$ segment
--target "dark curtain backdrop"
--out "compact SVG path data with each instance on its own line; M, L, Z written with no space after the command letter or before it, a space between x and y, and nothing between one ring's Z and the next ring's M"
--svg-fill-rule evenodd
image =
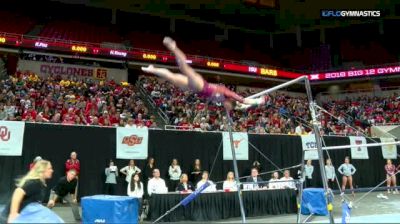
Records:
M19 157L0 157L0 202L4 203L9 200L14 188L15 178L25 174L28 170L29 165L35 156L39 155L51 161L55 171L52 179L48 181L48 187L53 187L58 178L64 175L64 163L69 157L71 151L76 151L81 164L81 171L79 185L79 197L104 193L104 183L105 179L104 170L110 159L114 159L119 169L128 164L128 160L115 160L116 150L116 130L112 128L80 127L36 124L26 124L23 148L23 155ZM203 169L210 171L214 159L217 155L216 163L210 178L215 182L224 180L227 172L233 170L232 161L223 161L222 137L221 133L210 133L175 131L149 130L149 156L154 157L163 178L168 179L167 172L172 159L177 157L184 172L188 172L196 157L202 161ZM297 136L275 135L249 135L249 142L262 152L278 166L282 168L296 165L301 163L301 138ZM375 149L369 148L370 160L353 160L352 162L358 170L354 178L355 187L370 187L374 186L385 178L384 161L380 147ZM249 161L238 161L240 176L249 175L251 166L254 160L258 160L262 165L262 171L268 171L276 169L271 163L260 155L253 147L249 144ZM350 156L350 150L337 150L329 152L336 170L346 156ZM325 137L324 141L327 146L338 145L349 145L349 139L344 137ZM124 176L120 175L118 179L117 194L126 195L126 187ZM315 167L314 182L315 186L322 186L319 169L318 162L312 161ZM137 160L136 165L142 169L145 164L145 160ZM292 177L297 177L297 169L291 169ZM270 174L261 177L265 180L270 180ZM216 151L221 147L218 156Z

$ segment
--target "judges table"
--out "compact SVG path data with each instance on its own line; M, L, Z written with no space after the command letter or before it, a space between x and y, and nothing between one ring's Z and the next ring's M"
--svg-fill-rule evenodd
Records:
M203 193L190 203L187 207L181 206L170 214L163 218L163 222L174 222L187 220L196 221L211 221L224 219L241 216L240 211L240 207L237 192L227 192L217 191L219 192ZM242 191L243 201L247 218L248 217L296 213L297 211L296 198L296 194L295 190L287 189L282 190L266 190ZM166 194L153 194L149 201L149 218L153 221L162 215L185 198L189 194L170 193Z

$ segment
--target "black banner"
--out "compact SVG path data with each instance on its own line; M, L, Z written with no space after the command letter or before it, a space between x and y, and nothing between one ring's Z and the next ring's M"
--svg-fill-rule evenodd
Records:
M15 185L15 179L28 171L29 165L35 157L39 155L51 161L55 171L53 177L48 183L49 188L55 185L58 178L64 175L64 163L69 157L71 151L76 151L81 164L81 171L79 179L79 196L103 194L105 177L104 171L110 159L114 159L119 169L128 164L128 160L115 160L116 152L116 128L83 127L37 124L27 123L24 136L23 153L22 157L0 157L0 203L9 200ZM201 159L204 170L211 171L210 169L215 157L217 157L214 169L211 174L210 179L215 182L224 180L228 172L233 170L232 161L223 161L222 148L222 133L213 133L149 130L149 156L155 158L157 167L161 172L161 176L168 182L168 168L173 158L178 158L183 172L189 173L191 167L195 159ZM257 135L249 134L249 161L238 161L238 167L241 176L249 175L254 160L261 162L261 172L278 169L270 162L261 156L254 148L255 147L268 157L275 165L281 168L301 164L302 145L300 136L274 135ZM354 187L370 187L374 186L385 178L384 163L380 146L378 150L369 148L369 160L353 160L352 162L357 169L354 179ZM343 161L345 156L350 156L350 149L329 151L336 170ZM339 145L348 145L350 140L346 137L325 137L326 146ZM314 169L313 181L314 186L322 186L319 169L317 161L313 161ZM118 179L117 194L126 195L126 188L125 177L121 174ZM143 170L145 164L144 160L137 160L136 165ZM291 169L291 175L296 179L298 169ZM265 180L270 180L271 174L261 176ZM221 149L217 156L217 153L220 145ZM218 184L219 189L223 186Z

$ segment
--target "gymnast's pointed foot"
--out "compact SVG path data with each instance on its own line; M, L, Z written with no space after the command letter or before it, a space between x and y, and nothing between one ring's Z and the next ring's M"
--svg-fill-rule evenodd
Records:
M237 110L245 110L249 108L250 106L251 108L251 105L239 103L238 102L235 108Z
M154 73L155 71L155 67L154 66L150 64L148 67L141 67L142 71L149 73Z
M165 37L163 40L163 44L170 50L173 51L171 50L175 50L176 46L176 41L169 37Z

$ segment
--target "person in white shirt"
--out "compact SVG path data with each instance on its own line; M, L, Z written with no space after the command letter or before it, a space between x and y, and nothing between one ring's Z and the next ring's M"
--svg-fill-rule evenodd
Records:
M112 160L110 160L109 167L105 168L106 181L105 182L106 186L106 190L105 193L109 195L114 195L115 193L115 189L117 185L118 169L117 167Z
M126 177L125 179L128 184L131 181L133 173L134 174L142 173L141 172L141 170L136 166L134 160L130 160L129 163L129 165L122 168L120 171L122 173L125 175L126 175Z
M325 171L328 182L328 187L331 189L333 189L335 182L336 175L335 173L335 169L331 162L331 159L328 159L326 160Z
M170 178L169 186L169 190L170 192L175 191L177 186L178 186L180 179L180 177L182 173L180 166L177 159L173 159L171 164L169 167L169 171L168 171Z
M282 188L287 189L287 188L292 189L296 189L295 182L294 184L293 179L294 178L290 177L290 173L289 170L285 170L284 173L284 177L283 177L279 180L284 181L288 181L286 182L281 182Z
M131 118L129 118L126 125L124 126L127 128L137 128L137 125L135 124L133 119Z
M203 192L212 192L216 191L216 187L214 183L210 180L209 179L209 175L208 171L203 171L202 176L202 180L201 180L197 183L196 188L197 189L199 188L207 182L209 182L210 185L205 189L204 190Z
M148 192L149 197L150 196L154 193L158 194L167 193L168 191L168 189L165 182L161 177L160 179L160 173L159 169L154 169L153 172L153 178L149 180L147 188Z
M228 172L226 180L223 183L223 190L226 191L236 191L238 190L237 185L237 183L234 178L234 174L231 170L230 172Z
M279 178L279 174L278 172L274 172L272 175L271 179L269 180L270 182L268 186L269 189L282 189L281 183L278 181L280 181Z
M313 187L312 186L312 177L314 170L314 165L313 167L312 162L311 160L307 160L307 163L305 167L304 166L304 171L303 178L305 178L305 188Z
M134 174L136 175L132 175L132 178L128 185L127 190L127 192L128 196L141 199L143 197L144 191L143 183L141 182L138 174Z
M144 194L144 188L143 184L140 180L139 174L134 174L133 176L132 174L131 180L128 185L127 189L127 193L129 197L137 198L139 201L139 207L138 205L139 213L139 217L141 216L142 210L142 198Z
M301 123L299 123L299 124L295 129L295 133L298 135L302 135L303 131L303 128Z

